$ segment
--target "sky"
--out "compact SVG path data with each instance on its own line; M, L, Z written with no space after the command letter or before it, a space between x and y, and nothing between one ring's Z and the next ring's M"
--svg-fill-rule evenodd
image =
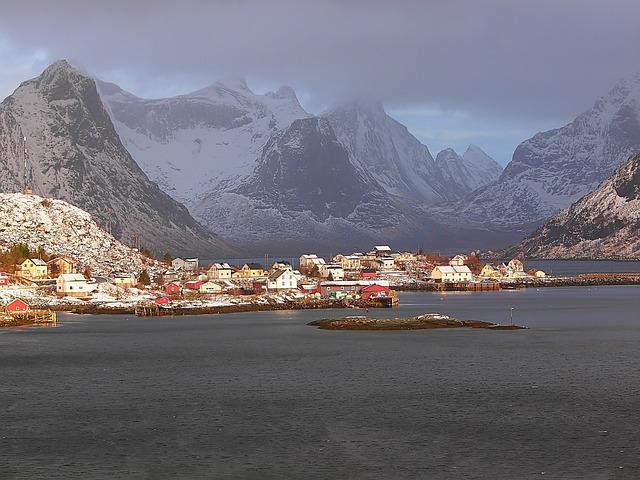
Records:
M190 92L228 76L243 76L254 91L263 92L284 84L294 87L305 109L315 114L343 100L360 97L381 99L388 111L431 149L433 154L449 146L462 153L469 143L476 143L502 164L509 161L516 145L536 132L565 125L621 80L640 70L640 28L640 3L636 0L438 0L341 0L214 0L89 2L82 0L3 2L0 23L0 97L8 96L21 81L35 76L51 62L63 58L101 79L112 81L142 97L161 97Z

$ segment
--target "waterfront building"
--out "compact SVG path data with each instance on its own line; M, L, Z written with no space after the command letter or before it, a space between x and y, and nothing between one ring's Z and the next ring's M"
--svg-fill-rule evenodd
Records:
M95 282L89 282L82 274L72 273L60 274L56 280L56 294L59 296L70 296L83 298L89 296L92 292L96 290L97 286Z
M227 263L215 263L210 266L207 272L207 276L209 280L231 279L232 271L231 266Z
M448 283L467 282L473 280L472 271L466 266L452 266L449 265L445 266L437 266L432 270L431 277L433 280L439 283Z
M282 270L277 270L272 273L268 276L266 286L268 291L291 290L297 289L297 280L295 274L291 268L287 268Z

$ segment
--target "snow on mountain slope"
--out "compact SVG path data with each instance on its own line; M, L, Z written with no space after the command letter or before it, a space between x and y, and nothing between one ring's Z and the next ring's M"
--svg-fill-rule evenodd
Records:
M461 158L453 149L449 148L438 153L435 161L447 185L463 194L467 194L498 179L502 171L502 167L494 160L478 147L474 145L469 146Z
M328 121L322 118L313 117L294 121L290 127L272 136L264 148L254 170L237 185L223 187L211 191L194 206L194 214L213 227L226 232L230 239L252 246L282 251L288 248L295 249L316 247L330 249L348 245L366 244L396 228L401 234L400 223L406 221L400 211L390 201L384 190L365 179L350 162L348 152L338 141Z
M115 236L129 242L135 234L140 237L140 244L160 254L168 250L174 254L210 255L230 253L234 250L201 226L191 217L185 207L168 196L149 180L123 146L99 97L94 80L75 69L65 61L58 61L51 65L37 78L24 82L0 104L0 188L6 192L22 190L24 173L22 138L26 137L28 185L38 194L63 199L88 211L103 225L109 223Z
M460 198L459 192L449 189L427 147L421 143L408 131L406 127L387 115L381 103L370 101L358 100L338 106L321 115L329 120L339 140L347 149L354 165L363 176L371 177L389 193L414 203L432 203Z
M253 93L242 79L228 79L186 95L169 98L152 100L139 98L111 83L98 82L100 93L109 110L117 131L125 146L145 172L168 193L189 205L201 194L220 183L231 184L251 172L262 148L273 133L290 125L293 120L310 116L301 107L293 90L289 87L282 87L276 91L260 95Z
M520 252L527 256L545 258L640 259L640 155L636 155L619 168L594 191L546 221L537 231L518 246L513 248L512 252Z
M496 182L475 192L468 198L451 207L439 209L440 219L464 217L465 221L505 227L533 224L540 221L591 191L619 165L634 153L640 151L640 74L617 84L608 94L597 101L593 107L562 128L540 133L519 145L515 151L512 159Z
M0 249L5 249L17 243L25 243L33 250L41 246L49 253L55 255L67 255L90 267L94 275L105 275L116 272L139 272L143 269L158 267L158 262L143 257L136 251L126 246L101 229L92 218L90 214L61 200L44 198L36 195L26 195L19 193L2 193L0 197Z

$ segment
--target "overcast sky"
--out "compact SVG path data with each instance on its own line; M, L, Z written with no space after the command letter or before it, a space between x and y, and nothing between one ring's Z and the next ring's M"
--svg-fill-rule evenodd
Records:
M401 1L327 0L149 1L113 0L97 3L83 0L3 2L0 18L0 96L8 96L20 81L35 76L52 61L63 57L98 77L115 82L140 96L157 97L189 92L232 74L246 77L251 88L259 92L287 83L296 89L304 107L315 114L339 99L361 96L380 98L390 113L401 121L435 153L448 145L462 152L468 143L476 143L502 163L507 163L516 144L538 131L565 124L611 88L620 79L640 70L640 2L628 0L483 0Z

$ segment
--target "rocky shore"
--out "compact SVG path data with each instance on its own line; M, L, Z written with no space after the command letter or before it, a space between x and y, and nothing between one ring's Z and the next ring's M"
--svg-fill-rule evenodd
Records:
M485 321L471 320L462 320L446 315L431 313L414 317L406 318L380 319L372 318L364 316L347 316L338 318L317 320L308 323L308 325L317 327L325 330L362 330L366 331L413 330L452 328L468 328L498 330L516 330L525 329L528 327L513 325L500 325Z
M618 273L604 274L594 273L592 274L583 274L572 277L523 278L497 282L500 288L485 290L492 291L503 289L526 288L573 287L610 286L625 286L640 285L640 273ZM480 291L483 289L469 288L463 284L455 284L445 285L427 282L415 282L415 283L393 286L393 290L398 291L429 291L433 292L445 290L458 291Z
M187 306L175 305L158 308L159 316L201 315L267 311L294 310L323 309L366 308L377 308L381 306L373 302L326 299L309 301L293 301L252 303L215 306ZM135 314L136 304L112 306L88 303L87 304L59 305L52 307L55 311L79 314Z

